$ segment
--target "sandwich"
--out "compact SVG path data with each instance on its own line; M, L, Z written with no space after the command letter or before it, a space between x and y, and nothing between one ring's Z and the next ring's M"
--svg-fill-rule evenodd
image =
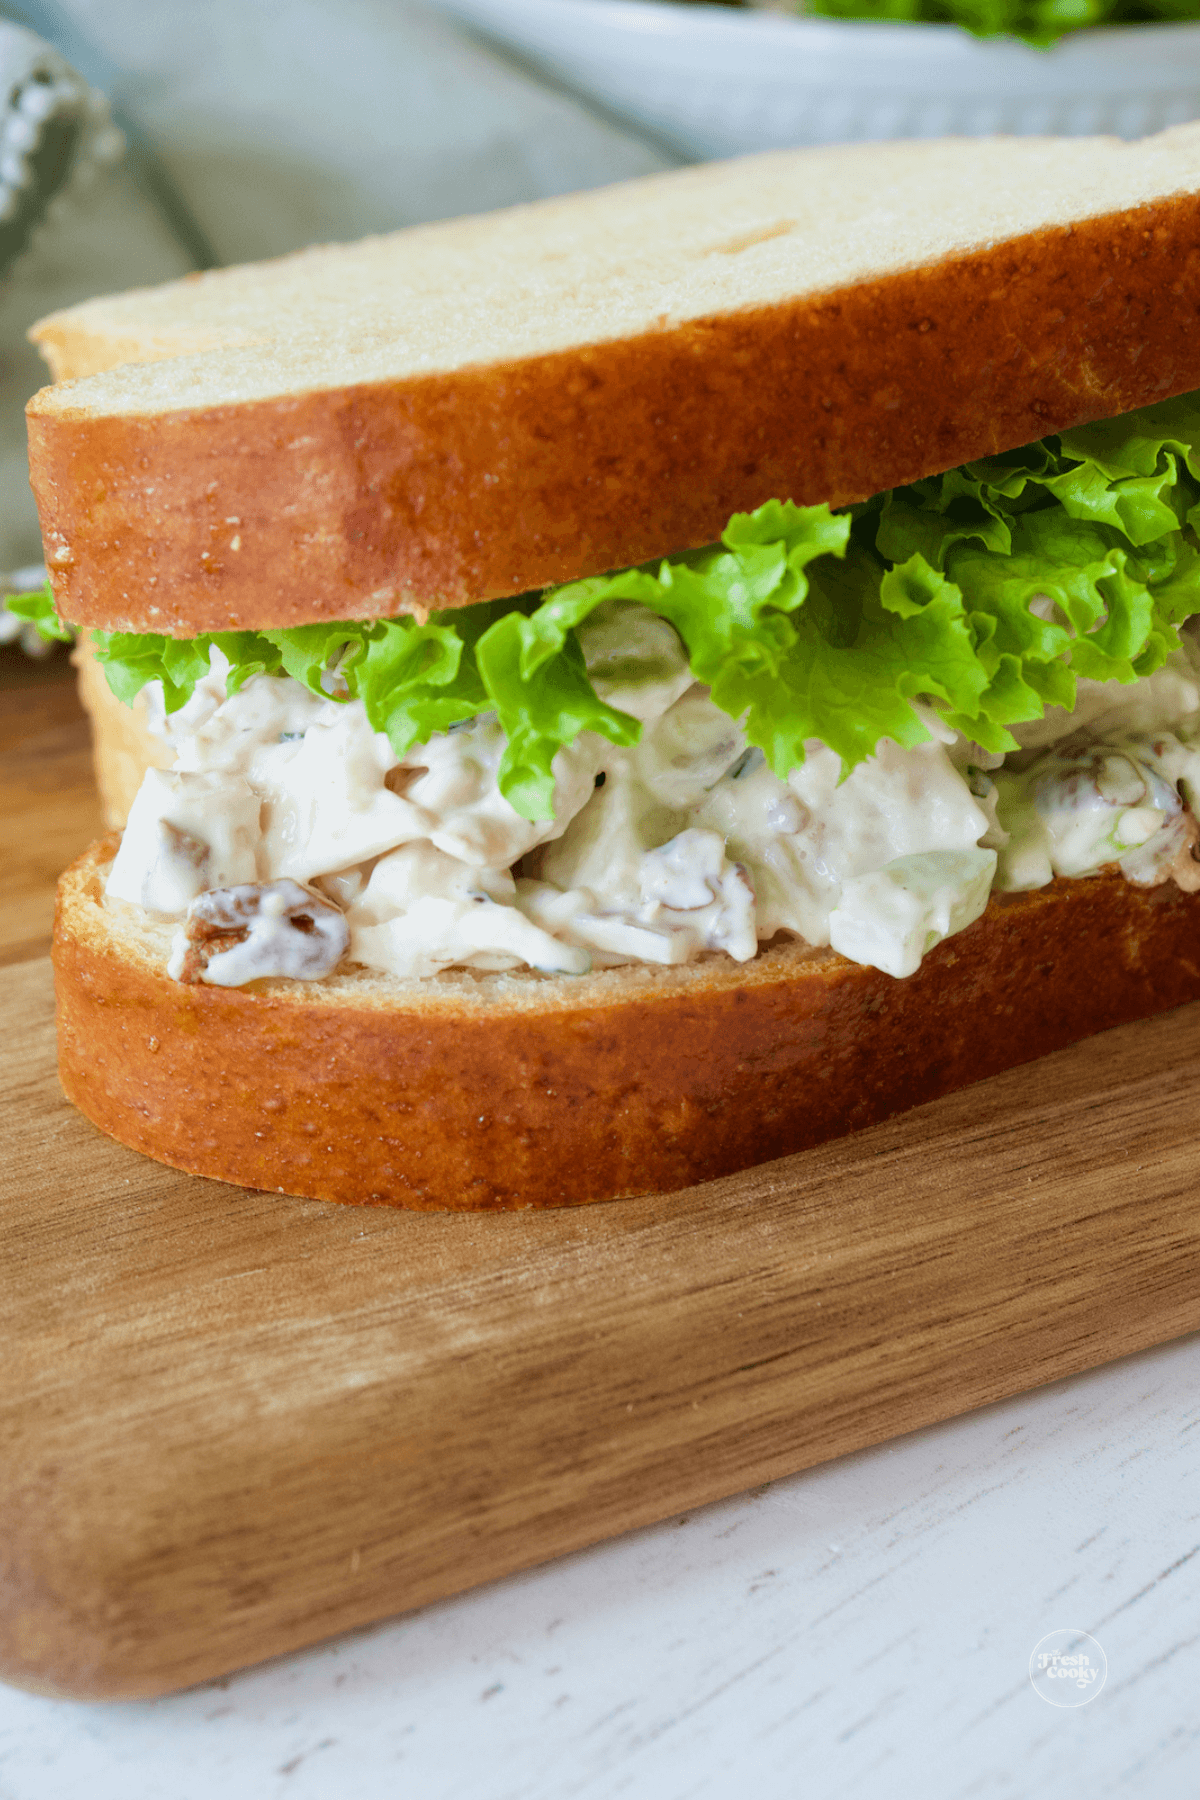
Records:
M423 1208L514 1208L671 1191L813 1145L1109 1026L1200 996L1200 637L1200 125L1146 139L928 142L771 154L233 269L73 307L34 328L57 380L29 403L30 464L53 591L27 605L48 632L78 628L112 808L128 818L62 877L54 948L62 1085L101 1130L175 1167L286 1195Z

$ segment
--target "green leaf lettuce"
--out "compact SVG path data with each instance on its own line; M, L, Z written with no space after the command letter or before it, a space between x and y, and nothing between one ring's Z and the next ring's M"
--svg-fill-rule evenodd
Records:
M796 10L832 18L955 24L980 37L1013 36L1039 47L1049 46L1073 30L1097 26L1125 25L1158 21L1180 22L1196 19L1196 0L806 0Z

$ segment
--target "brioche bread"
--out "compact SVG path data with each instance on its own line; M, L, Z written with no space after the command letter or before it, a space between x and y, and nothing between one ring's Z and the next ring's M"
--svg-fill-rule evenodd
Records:
M1098 1031L1200 997L1200 895L1130 886L1114 871L1020 895L994 897L982 919L931 952L906 982L792 941L768 947L748 966L717 956L676 969L629 966L570 980L520 972L488 976L463 971L412 983L352 969L320 983L260 982L244 988L182 987L165 973L171 929L104 905L101 880L116 845L110 838L78 860L61 880L54 947L61 1076L68 1098L107 1133L169 1165L255 1188L334 1201L450 1209L558 1206L646 1192L668 1192L823 1142Z
M59 611L77 624L180 634L420 611L519 592L714 540L731 514L777 495L840 505L970 459L1200 385L1200 124L1133 145L1108 139L917 142L783 153L659 176L602 191L203 276L56 314L34 332L59 372L104 371L42 391L29 406L31 468Z

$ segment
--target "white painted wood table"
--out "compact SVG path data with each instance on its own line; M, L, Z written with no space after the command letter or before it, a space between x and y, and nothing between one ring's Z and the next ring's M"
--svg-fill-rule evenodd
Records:
M100 1706L50 1701L0 1689L0 1796L7 1800L354 1800L716 1800L745 1795L771 1800L1020 1800L1036 1795L1194 1800L1200 1788L1200 1339L1179 1342L841 1461L302 1654L157 1702ZM1035 1695L1026 1671L1035 1644L1063 1626L1091 1632L1107 1656L1107 1682L1088 1704L1058 1709Z

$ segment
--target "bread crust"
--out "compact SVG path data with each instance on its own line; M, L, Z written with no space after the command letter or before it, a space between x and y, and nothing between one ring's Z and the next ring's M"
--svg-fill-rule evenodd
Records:
M116 849L111 838L93 846L61 879L54 949L61 1079L68 1098L107 1134L167 1164L241 1185L332 1201L429 1209L505 1209L576 1204L645 1192L669 1192L821 1143L1106 1028L1200 997L1200 895L1130 886L1116 872L993 900L982 919L932 952L908 981L793 943L769 947L747 966L719 958L678 970L610 971L575 982L531 975L407 983L347 975L315 988L275 981L231 991L171 982L162 956L125 934L103 904L100 874Z
M1200 386L1200 194L1187 193L833 291L505 364L220 408L145 416L101 416L29 403L30 467L59 611L75 624L180 635L457 606L619 567L715 540L731 514L777 496L840 505L974 458Z

